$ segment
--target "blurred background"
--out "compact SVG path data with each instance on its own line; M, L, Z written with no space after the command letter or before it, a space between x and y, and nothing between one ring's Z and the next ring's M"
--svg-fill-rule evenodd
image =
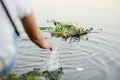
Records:
M104 19L108 19L112 21L113 19L117 21L118 21L119 18L120 20L120 0L34 0L36 1L32 0L28 0L33 9L35 13L36 18L39 25L45 25L45 21L49 19L54 19L63 21L67 22L69 21L81 24L83 23L83 20L91 22L90 21L96 20L95 19L99 20Z

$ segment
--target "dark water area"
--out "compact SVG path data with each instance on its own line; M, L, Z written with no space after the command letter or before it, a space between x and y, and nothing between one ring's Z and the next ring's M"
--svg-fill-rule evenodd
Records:
M60 67L63 67L64 74L62 75L62 79L60 80L119 80L120 78L120 31L119 33L120 27L120 22L119 24L120 18L117 18L117 20L113 20L109 19L107 20L103 19L104 21L101 20L101 23L100 20L98 24L98 22L93 20L94 24L94 25L88 23L88 25L86 22L85 26L89 25L93 27L95 31L100 28L104 29L98 33L92 33L88 35L89 40L87 40L84 38L79 42L77 42L69 43L69 41L65 42L66 41L61 40L61 38L51 38L49 33L45 32L43 32L44 36L53 43L53 47L57 47L58 48L58 52L57 54L60 65ZM42 68L46 66L45 64L47 61L51 51L47 50L40 49L30 41L24 36L19 39L19 51L17 63L13 70L16 74L19 74L31 71L33 68L37 67Z

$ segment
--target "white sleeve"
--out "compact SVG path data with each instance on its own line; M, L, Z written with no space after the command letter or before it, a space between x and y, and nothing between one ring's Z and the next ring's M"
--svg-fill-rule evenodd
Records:
M27 0L16 0L16 4L17 8L16 7L19 18L21 18L21 19L25 17L30 14L32 9L31 8L28 3Z

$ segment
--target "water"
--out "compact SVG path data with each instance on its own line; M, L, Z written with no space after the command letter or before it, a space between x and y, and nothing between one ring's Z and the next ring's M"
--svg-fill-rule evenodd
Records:
M47 65L45 67L44 65L42 69L45 70L43 69L50 71L54 71L58 69L60 64L59 64L57 56L57 48L56 48L52 50L49 57L48 62L47 60L45 64Z
M119 55L120 57L119 51L120 53L119 43L118 39L120 39L119 35L117 32L111 33L110 31L102 29L104 30L99 33L97 33L89 34L89 39L88 41L84 40L84 39L79 42L71 43L63 41L62 40L58 38L58 39L48 37L53 44L54 42L53 46L57 46L56 45L59 47L57 56L61 67L63 67L64 73L63 77L62 75L62 80L92 80L95 78L97 78L97 80L107 80L108 76L113 75L111 76L119 74L120 70L120 61L119 63L120 58ZM26 40L26 41L21 38L20 41L20 48L18 60L16 65L13 71L18 74L27 72L31 70L36 67L41 67L46 66L45 62L49 60L50 53L51 52L46 50L40 49L32 43L30 41ZM44 32L44 34L48 35L49 34Z
M58 39L50 37L49 33L45 32L42 33L52 42L54 47L58 47L58 55L57 53L58 58L59 66L64 68L63 69L64 73L62 76L61 80L119 80L120 78L120 30L120 1L118 0L98 0L98 3L96 0L92 0L88 1L88 0L81 1L75 0L72 5L72 0L67 3L67 0L62 4L62 0L58 3L54 0L54 3L50 2L47 3L44 1L39 4L41 4L40 6L36 5L35 10L38 22L42 25L48 25L45 21L45 20L50 19L56 19L64 22L68 22L70 21L74 23L77 23L83 27L92 27L95 31L100 28L104 29L101 32L97 33L93 33L88 35L89 40L82 39L80 42L71 43L67 42L64 41L59 38ZM17 63L13 70L13 72L17 73L18 74L24 73L29 71L36 67L40 67L45 66L45 62L49 60L50 52L51 51L47 50L40 49L30 41L26 40L26 36L22 36L19 41L19 54ZM39 11L37 7L41 8L40 12ZM48 3L51 5L52 6L48 6ZM64 9L64 13L60 13L63 11ZM53 7L56 6L56 8ZM51 11L48 10L50 9Z

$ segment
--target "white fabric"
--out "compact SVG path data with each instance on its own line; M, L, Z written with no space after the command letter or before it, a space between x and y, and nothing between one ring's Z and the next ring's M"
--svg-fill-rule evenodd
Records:
M4 59L6 65L8 65L12 59L15 53L14 41L13 38L14 30L12 25L8 18L8 17L5 12L3 7L2 6L0 2L0 60L1 58ZM32 11L31 10L27 3L26 4L26 0L3 0L5 3L9 11L13 18L14 17L23 18L28 15L30 15L28 14ZM1 64L1 59L0 61L0 72L3 68L3 66Z

